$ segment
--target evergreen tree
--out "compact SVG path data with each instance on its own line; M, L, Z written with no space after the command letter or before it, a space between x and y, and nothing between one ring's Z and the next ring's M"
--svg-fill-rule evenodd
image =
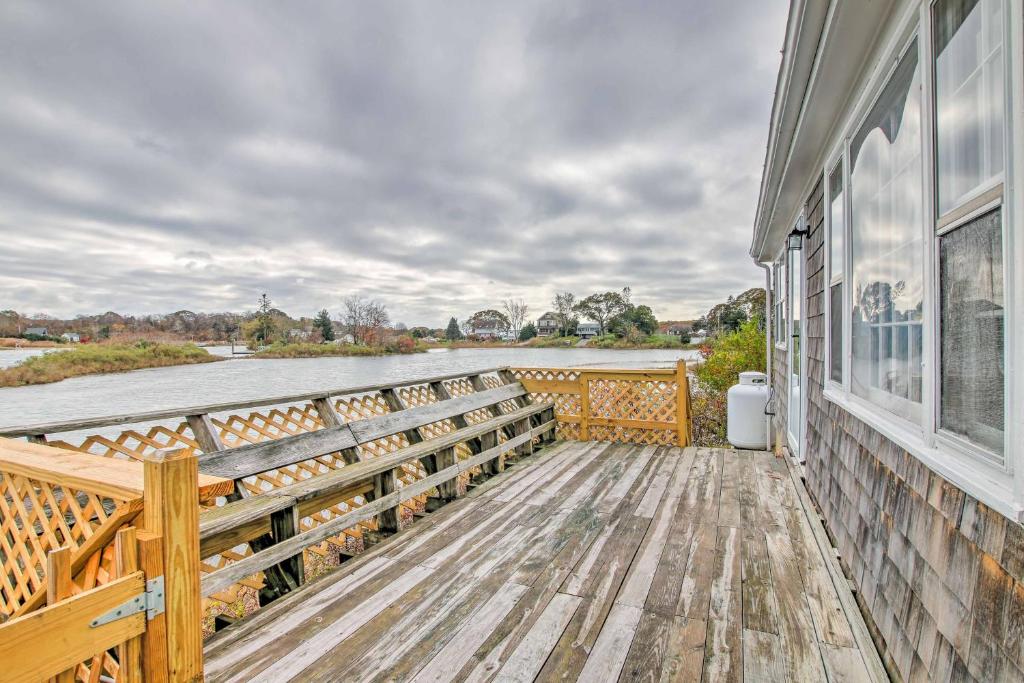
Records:
M322 339L327 342L334 341L335 337L333 325L328 312L325 308L317 313L314 319L313 326L320 331Z
M463 335L459 327L459 325L455 317L451 317L447 326L445 334L446 339L450 341L457 341L462 339Z
M520 332L518 337L519 341L526 341L537 336L537 330L535 325L533 322L529 322L521 328Z

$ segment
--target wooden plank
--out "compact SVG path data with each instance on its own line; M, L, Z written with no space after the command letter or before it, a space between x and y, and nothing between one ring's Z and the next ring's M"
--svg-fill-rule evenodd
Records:
M144 632L146 626L145 613L137 613L93 628L90 623L98 616L104 614L143 593L145 589L142 572L136 572L22 617L13 619L0 626L0 640L3 644L5 653L1 675L5 681L39 681L58 674L97 654L116 646Z
M112 498L118 501L132 501L141 497L144 489L143 465L137 461L111 458L17 440L0 438L0 471L58 484ZM233 489L233 482L219 477L202 476L199 481L201 497L210 499L226 495Z
M139 571L138 545L136 528L132 527L127 527L118 531L115 538L115 574L119 577L129 576ZM139 683L143 681L142 660L142 637L138 636L127 640L118 647L118 683Z
M820 555L824 558L825 565L837 595L858 650L861 654L869 679L881 683L885 681L888 677L855 598L852 593L837 559L831 549L831 544L806 490L789 460L785 462L798 497L799 502L812 533Z
M423 567L413 567L385 589L379 591L366 599L355 609L346 616L345 620L330 630L321 631L317 637L306 640L297 647L279 658L268 667L251 676L245 676L240 680L274 683L300 676L304 669L329 652L419 583L431 575L431 570ZM234 676L226 680L235 680Z
M99 417L10 427L0 432L0 437L18 437L56 433L135 423L160 421L187 415L218 413L242 409L311 401L320 398L360 395L379 391L389 388L398 388L463 377L464 372L410 379L404 381L353 387L344 387L326 391L320 391L269 397L244 401L236 401ZM499 367L475 371L481 374L499 371Z
M824 643L820 645L829 683L880 683L868 671L862 653L859 649L844 647Z
M514 583L506 583L495 595L469 618L449 641L416 675L412 680L418 683L424 683L448 681L458 672L499 623L505 618L528 588Z
M706 625L703 621L691 620L684 617L672 617L645 611L637 628L634 639L618 680L622 682L633 681L700 681L702 676Z
M148 683L162 683L167 680L168 670L166 640L166 613L160 613L146 623L146 628L141 640L143 679ZM144 573L147 582L163 576L163 557L162 538L157 534L142 530L137 533L139 566Z
M742 634L743 648L743 680L748 681L786 681L786 667L784 662L781 642L778 635L767 633L761 631L745 629Z
M199 456L199 465L203 473L231 479L238 479L331 453L356 448L357 442L348 424L307 432L269 441L241 446L211 453L205 453Z
M578 379L579 385L578 392L580 396L580 406L579 439L587 442L590 438L589 422L591 417L590 410L589 381L589 377L586 372L581 372Z
M677 446L681 447L690 446L691 423L689 413L689 388L686 361L679 360L676 367L676 414Z
M767 547L773 575L773 585L778 605L779 635L788 676L793 680L825 680L825 675L821 654L814 636L814 625L807 605L800 573L791 549L788 536L784 531L772 529L766 533Z
M579 394L580 386L577 381L565 380L553 380L530 378L523 377L519 380L522 384L528 393L535 394L568 395Z
M742 555L742 564L743 624L745 629L777 634L778 629L775 611L776 600L773 588L770 566L765 539L763 534L756 536L748 536L744 534L741 541Z
M720 526L716 553L715 574L712 583L707 628L704 671L709 680L722 681L742 681L742 616L739 530L733 527Z
M644 607L673 523L676 507L688 479L693 456L693 450L675 461L675 467L663 502L651 524L647 535L632 565L628 576L616 601L620 604L626 604L640 608Z
M577 680L581 683L601 683L605 681L617 679L629 652L638 624L643 613L641 609L625 604L616 604L610 612L591 653Z
M677 456L665 456L660 459L661 463L656 475L647 488L643 497L633 512L634 515L642 517L653 518L657 512L669 483L674 469L677 464L676 460Z
M494 678L495 683L531 683L540 671L550 652L561 637L582 599L576 596L558 593L551 598L532 627L519 644Z
M160 450L147 456L144 462L145 490L144 529L161 536L164 581L167 661L167 675L170 680L189 680L201 678L203 673L200 584L198 517L199 513L197 461L185 450Z
M453 415L471 412L498 403L525 395L525 391L520 384L502 386L482 392L468 394L446 401L419 406L384 415L348 423L358 443L366 443L381 438L414 429L449 418Z
M718 519L718 525L739 528L741 523L739 496L739 465L738 458L735 453L724 449L717 449L718 457L722 463L722 475L720 501L720 509Z
M646 446L638 452L632 452L625 470L597 507L599 513L608 514L617 507L638 477L651 461L658 449L654 446Z
M47 555L46 574L46 597L47 605L54 605L71 597L72 593L71 554L71 549L67 546L50 551ZM76 666L61 672L51 680L55 683L74 683Z

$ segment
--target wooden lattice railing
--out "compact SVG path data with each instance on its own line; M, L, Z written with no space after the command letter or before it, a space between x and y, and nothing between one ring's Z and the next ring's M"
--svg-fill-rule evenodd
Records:
M180 449L198 455L265 443L423 406L500 387L513 379L497 368L474 373L428 378L403 383L371 386L178 409L3 429L0 436L22 437L51 446L117 460L139 460L161 449ZM317 456L239 479L244 495L261 495L344 468L352 455L338 451ZM257 572L203 599L210 626L216 614L236 616L255 608L257 593L267 585L264 572ZM361 550L364 532L377 530L377 522L374 518L344 529L306 550L305 565L310 572ZM446 418L418 428L413 434L397 433L359 445L359 459L379 458L410 446L410 438L433 439L457 430L456 420ZM299 522L300 531L308 531L338 519L367 503L366 491L316 510L307 510ZM252 555L252 544L243 541L203 558L201 569L206 576ZM0 583L0 614L15 614L25 591L18 583L9 588ZM398 488L411 486L428 475L421 461L404 462L397 478ZM428 495L424 493L402 501L399 516L407 521L424 508ZM493 416L493 409L481 408L460 416L465 425L479 424ZM470 446L461 442L454 447L455 459L462 462L472 456ZM461 474L457 486L464 488L479 467ZM499 413L517 409L517 402L509 400L496 406ZM38 579L24 578L33 590L38 590ZM222 498L209 504L222 506L228 499Z
M200 620L209 631L216 614L241 615L303 582L317 559L359 552L367 537L382 538L419 513L428 500L445 502L458 496L474 478L501 473L505 458L523 455L556 431L563 438L680 445L689 444L689 400L685 364L668 370L501 369L330 392L4 429L0 443L0 609L0 638L33 638L46 628L68 628L92 620L98 607L139 593L140 580L167 575L183 605L152 621L138 619L72 639L76 648L47 654L46 663L21 662L13 669L68 680L97 680L102 676L121 682L201 670ZM197 556L197 562L172 567L172 558Z
M691 443L690 399L686 363L680 360L675 369L639 370L572 368L514 368L509 371L530 393L533 400L554 402L558 437L564 439L687 446Z

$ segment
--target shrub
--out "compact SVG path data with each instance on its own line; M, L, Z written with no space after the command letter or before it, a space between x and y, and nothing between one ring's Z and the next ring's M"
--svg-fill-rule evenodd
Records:
M765 349L765 336L756 321L748 321L741 324L736 332L719 337L699 348L704 360L694 371L696 380L691 396L694 443L701 446L718 446L727 444L726 434L727 390L737 383L740 371L763 370L766 364Z

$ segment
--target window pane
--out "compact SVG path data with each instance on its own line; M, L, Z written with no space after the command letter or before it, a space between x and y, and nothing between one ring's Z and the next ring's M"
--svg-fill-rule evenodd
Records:
M923 296L921 125L920 79L916 39L905 55L851 144L851 195L852 201L851 250L854 305L852 313L852 392L903 417L916 421L920 420Z
M829 236L830 250L830 280L842 275L844 264L843 251L844 227L844 203L842 163L840 162L832 172L829 179L829 206L830 228Z
M1001 214L999 208L940 238L941 356L941 395L940 426L998 454L1003 454L1005 368L1004 363L1004 295Z
M842 382L842 284L831 285L830 300L830 369L830 378L836 382Z
M1003 171L1004 84L1003 79L1003 33L1002 0L940 0L934 5L933 15L936 50L935 76L937 165L939 214L943 215L956 207L964 197Z

